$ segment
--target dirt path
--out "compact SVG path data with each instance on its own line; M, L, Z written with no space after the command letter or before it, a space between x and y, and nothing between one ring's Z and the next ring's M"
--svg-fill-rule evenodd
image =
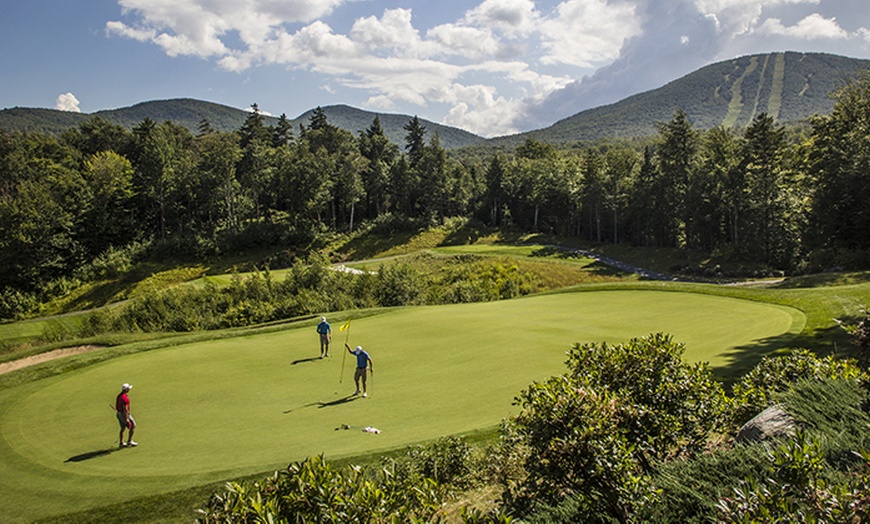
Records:
M0 374L2 374L36 364L68 356L75 355L99 349L105 346L87 345L83 346L79 346L59 349L15 360L7 362L0 363Z

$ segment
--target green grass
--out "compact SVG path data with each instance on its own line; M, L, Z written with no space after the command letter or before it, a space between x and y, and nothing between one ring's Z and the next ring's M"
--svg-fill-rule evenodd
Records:
M687 345L687 360L705 360L725 369L773 348L772 339L784 344L804 327L804 316L794 310L775 305L693 293L615 290L549 294L502 302L389 310L353 321L349 340L370 350L376 366L369 399L352 399L351 358L341 380L343 334L336 331L332 358L325 360L313 359L318 353L313 322L298 329L279 329L229 338L202 340L130 354L0 390L0 513L3 521L29 520L96 508L277 469L306 456L324 453L331 459L377 453L445 435L490 428L515 411L511 399L533 381L562 372L565 352L573 342L606 340L613 343L663 330ZM115 451L116 425L110 405L121 382L133 382L133 412L140 424L137 449ZM334 429L342 424L379 427L381 435Z

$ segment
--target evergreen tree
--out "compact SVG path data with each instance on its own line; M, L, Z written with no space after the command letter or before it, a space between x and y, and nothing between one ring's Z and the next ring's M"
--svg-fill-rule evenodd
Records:
M813 228L810 233L814 247L829 249L870 250L870 154L870 70L868 70L834 94L835 104L832 113L825 117L816 118L813 123L811 162L811 171L816 177L817 189L813 198L812 224Z
M660 143L656 152L659 170L665 192L665 206L659 211L665 215L666 234L669 238L663 239L667 245L679 246L686 245L686 225L689 221L689 210L686 205L686 197L692 165L697 149L697 135L683 110L677 110L669 122L658 125Z
M787 217L787 195L790 189L785 183L782 160L782 152L785 146L783 127L774 126L773 118L766 114L760 114L745 131L745 147L742 168L746 186L746 211L744 215L745 238L753 238L754 242L744 244L743 248L747 254L768 264L782 267L789 263L786 245L789 241Z
M370 217L377 217L386 211L389 198L388 192L389 186L389 170L390 166L398 155L398 147L390 142L384 133L378 116L375 116L370 126L361 133L358 141L360 153L368 161L361 175L365 196L365 205L366 215Z
M271 131L265 125L265 118L259 109L258 105L255 103L251 105L251 109L249 114L239 131L240 139L240 145L242 149L246 149L249 144L253 142L269 141Z
M504 210L506 203L506 198L504 186L505 170L504 166L505 162L501 155L494 155L491 160L485 174L485 188L484 199L486 216L490 226L502 226Z
M405 149L408 156L408 160L412 168L416 167L423 155L425 147L425 136L426 132L425 128L416 115L402 128L406 131L405 144Z
M284 113L282 113L279 118L277 123L274 128L272 134L272 147L276 148L287 145L293 140L293 133L292 126Z

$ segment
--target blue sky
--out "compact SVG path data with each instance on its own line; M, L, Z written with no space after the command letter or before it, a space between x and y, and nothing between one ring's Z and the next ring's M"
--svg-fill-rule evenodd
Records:
M791 50L825 52L870 59L870 10L866 0L420 0L404 1L383 0L0 0L0 72L0 107L41 107L86 112L130 106L141 101L189 97L245 109L255 102L265 113L295 117L312 107L345 104L373 111L415 115L489 137L544 127L577 112L658 87L707 64L746 54Z

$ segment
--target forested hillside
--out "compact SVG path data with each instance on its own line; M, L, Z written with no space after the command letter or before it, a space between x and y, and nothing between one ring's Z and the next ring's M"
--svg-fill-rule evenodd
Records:
M746 128L758 114L765 113L773 117L776 124L803 121L815 114L828 114L834 105L828 95L857 72L870 65L870 61L825 54L786 52L742 57L710 65L657 89L630 97L617 103L588 110L566 118L547 128L488 140L460 129L421 120L430 135L437 133L444 148L451 149L474 146L489 151L515 147L529 138L553 144L563 144L617 138L644 137L656 134L656 123L670 119L677 108L684 110L694 126L705 130L718 125L737 130ZM89 115L45 109L15 108L0 111L0 129L43 132L57 134L80 124L91 117L98 117L130 129L146 118L156 122L171 121L195 133L206 123L214 130L225 132L238 129L248 116L246 111L199 100L176 99L144 102L125 108L100 111ZM401 144L405 133L403 126L412 116L406 115L375 113L342 105L321 108L332 124L354 134L366 128L375 116L379 117L385 134L393 143ZM306 124L313 113L312 109L294 118L286 117L293 129ZM264 116L267 125L277 125L278 117Z
M738 130L745 129L760 113L767 113L778 124L802 121L815 114L826 115L834 106L829 94L858 72L868 67L870 61L825 54L788 52L746 56L710 65L657 89L633 96L614 104L584 111L560 121L545 129L492 140L497 144L517 145L527 138L555 144L568 142L646 136L656 134L656 123L668 120L678 108L683 110L693 125L704 130L717 126Z
M351 232L363 222L406 221L438 222L449 217L474 218L491 227L506 227L576 238L586 242L679 248L714 254L745 272L808 272L833 267L870 267L870 186L867 182L870 160L870 72L837 93L832 114L814 119L806 137L791 135L771 116L760 112L745 129L696 127L682 109L659 124L650 146L641 150L617 145L562 149L529 138L508 154L490 154L471 161L450 156L439 139L416 117L404 123L402 145L391 142L377 116L357 135L333 125L324 109L315 111L299 130L284 118L272 124L259 112L248 113L238 130L223 132L204 125L196 134L170 120L157 123L146 118L132 129L100 119L88 120L60 135L0 131L0 301L0 317L35 310L41 301L99 273L119 253L184 256L193 259L254 248L295 251L328 232Z
M248 117L249 112L209 102L190 99L173 99L143 102L130 107L85 114L46 109L28 108L13 108L0 111L0 129L59 134L80 125L91 118L97 118L131 129L147 118L155 122L171 121L196 134L203 125L215 131L227 132L239 129ZM301 125L306 125L314 112L318 109L324 113L334 125L355 134L366 128L375 116L379 116L386 136L395 143L400 143L404 136L403 127L411 117L393 114L378 114L342 105L335 105L309 110L295 118L262 115L266 125L276 126L282 118L294 131ZM420 119L430 134L438 133L444 147L448 149L473 145L483 142L483 138L463 130Z

